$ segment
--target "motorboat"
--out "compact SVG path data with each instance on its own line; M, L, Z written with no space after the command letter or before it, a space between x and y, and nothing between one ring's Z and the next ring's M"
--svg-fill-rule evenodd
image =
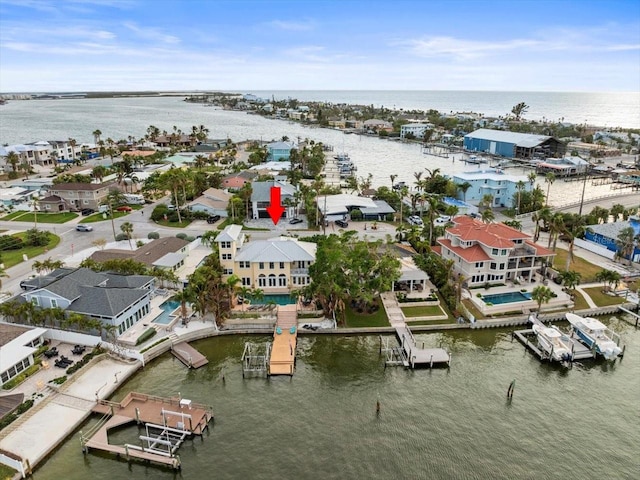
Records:
M569 336L561 331L555 326L546 326L533 314L529 316L529 321L533 324L532 329L537 337L539 346L549 357L552 360L561 362L572 361L573 357L573 353L572 342Z
M590 317L584 317L571 313L566 313L566 318L572 326L580 341L600 355L609 360L614 359L623 352L619 345L620 341L619 335L609 329L602 323L598 320Z

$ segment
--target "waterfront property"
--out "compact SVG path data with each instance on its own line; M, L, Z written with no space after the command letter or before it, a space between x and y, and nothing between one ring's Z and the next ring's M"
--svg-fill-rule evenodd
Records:
M42 308L61 308L67 313L77 313L99 320L104 324L115 326L119 335L148 314L150 310L150 303L154 282L154 277L143 275L122 275L94 272L86 267L77 269L58 269L50 275L38 277L32 288L21 295L24 300Z
M508 281L520 283L532 283L536 270L550 264L555 256L554 252L531 241L529 235L501 223L485 223L466 216L458 216L453 219L454 226L446 229L445 237L437 240L439 247L437 251L445 260L453 260L455 272L464 276L469 287L498 283L503 284Z
M552 173L557 177L565 177L579 175L588 173L590 163L579 157L567 156L569 157L557 158L548 158L543 162L536 164L536 171L541 174Z
M279 237L267 240L257 240L245 244L245 237L239 225L229 225L221 232L215 240L219 247L220 260L223 268L224 278L234 274L240 278L242 286L261 289L267 294L287 294L293 289L302 288L310 283L309 267L315 260L316 244L309 242L304 242L288 237Z
M380 200L376 200L366 197L349 194L338 194L336 195L325 195L317 198L317 206L319 211L326 221L344 220L350 215L353 210L360 210L363 220L380 221L384 220L388 215L392 215L396 212L387 202Z
M35 361L34 355L38 348L42 346L46 329L38 328L21 327L13 325L8 326L3 326L2 335L0 338L0 347L2 351L0 355L0 385L3 385L33 365Z
M563 143L557 139L553 137L542 135L521 133L498 130L494 130L481 128L464 136L463 145L465 150L472 152L480 152L493 154L511 158L531 158L535 155L546 157L551 157L564 154L565 148Z
M409 123L401 126L400 133L400 138L406 138L408 134L414 138L418 139L422 139L424 136L426 131L434 129L434 125L429 123Z
M471 185L466 192L461 194L465 202L477 207L486 195L491 195L493 199L492 206L496 207L505 206L511 207L518 189L518 184L523 185L523 191L531 191L532 187L526 176L506 174L499 170L495 169L484 169L482 170L470 171L459 173L455 173L449 176L453 182L459 185L467 183Z
M285 160L288 161L292 150L297 148L296 142L284 141L277 142L273 142L266 145L267 150L268 154L268 160L273 161L281 161Z
M115 182L101 183L89 183L74 182L70 183L61 183L52 185L49 191L50 196L39 202L41 210L50 211L78 210L87 209L98 210L99 206L105 201L110 190L117 187ZM55 202L50 201L51 197L58 198Z

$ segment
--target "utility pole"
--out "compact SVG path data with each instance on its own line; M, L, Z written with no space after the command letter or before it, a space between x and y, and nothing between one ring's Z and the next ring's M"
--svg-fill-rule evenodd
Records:
M582 215L583 204L584 202L584 198L586 187L588 175L588 170L589 169L585 170L585 174L584 179L580 203L578 215Z

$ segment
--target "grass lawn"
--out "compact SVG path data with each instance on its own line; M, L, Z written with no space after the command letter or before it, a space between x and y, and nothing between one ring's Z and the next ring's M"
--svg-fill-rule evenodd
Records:
M601 307L621 304L625 302L624 297L610 296L602 292L602 287L592 287L590 288L585 288L583 289L591 298L597 306Z
M581 273L581 283L587 283L595 281L596 274L602 270L602 268L587 261L575 255L574 254L573 260L570 264L570 270L571 270ZM560 271L564 271L568 254L569 251L558 248L557 247L553 267Z
M184 228L188 226L192 221L193 220L183 219L182 223L177 222L173 222L166 220L160 220L156 221L156 224L161 225L165 227Z
M17 471L3 464L0 464L0 479L4 480L5 479L9 479L13 478L13 475L18 472Z
M37 215L37 223L46 223L61 224L69 221L78 217L78 214L70 212L56 213L40 213L40 211ZM16 221L25 222L29 222L33 223L35 218L34 213L28 212L12 220Z
M103 213L95 213L83 219L78 223L93 223L103 221L107 221L111 219L107 214L107 219L103 218ZM130 214L130 212L122 212L114 211L114 219L120 218Z
M359 313L355 311L347 304L345 312L345 326L349 328L379 327L388 326L390 325L383 306L381 305L377 311L371 314L363 313Z
M11 220L26 213L28 213L24 211L18 211L11 213L1 218L0 219L0 220L7 221Z
M406 322L409 327L415 326L426 325L433 325L452 324L456 323L456 321L450 318L442 320L426 320L416 321Z
M410 318L412 317L435 316L442 315L446 313L437 305L431 306L418 306L400 307L406 317Z
M486 317L478 310L470 299L463 299L462 302L464 305L473 316L477 319L482 319Z
M575 295L574 305L574 309L577 310L586 309L590 308L587 302L582 294L578 291L573 291L574 297Z
M39 246L35 247L31 246L16 250L8 250L2 252L2 260L5 266L5 270L24 261L22 256L26 254L29 259L42 254L47 250L50 250L56 247L60 241L60 237L50 234L50 243L46 246ZM26 237L26 233L19 233L12 236L20 238L24 241Z

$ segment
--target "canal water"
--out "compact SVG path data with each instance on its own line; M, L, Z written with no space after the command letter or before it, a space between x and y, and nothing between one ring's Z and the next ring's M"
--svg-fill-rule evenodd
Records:
M384 368L377 336L301 336L295 376L243 379L240 360L245 341L265 342L269 337L232 336L208 339L193 343L210 361L209 365L192 372L167 353L130 379L113 398L120 399L132 390L162 396L178 395L213 406L216 419L207 435L188 441L178 450L184 466L180 472L122 460L98 453L82 454L77 431L34 474L36 480L111 479L149 478L158 479L317 479L479 479L590 478L627 479L638 478L639 466L640 332L614 317L610 324L621 333L628 349L624 358L613 363L595 362L576 363L571 369L541 363L511 337L511 330L458 331L417 335L417 339L429 346L443 345L452 352L452 368L412 371L397 367ZM137 443L138 427L128 427L111 435L111 441ZM516 379L513 401L505 399L508 386ZM376 400L380 400L381 412L376 416ZM80 428L86 428L97 420L92 419Z

